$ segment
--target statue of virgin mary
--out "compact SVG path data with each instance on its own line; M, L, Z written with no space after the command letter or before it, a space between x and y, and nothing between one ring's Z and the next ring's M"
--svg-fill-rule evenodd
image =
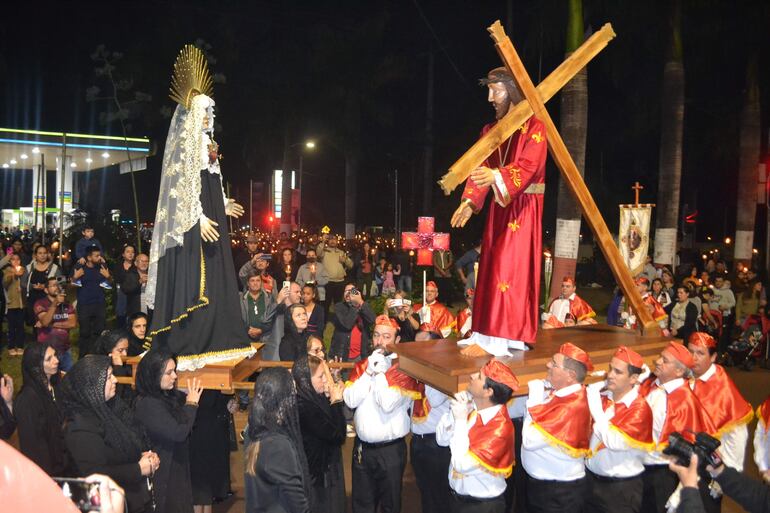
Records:
M227 215L239 217L244 209L224 194L217 145L213 139L215 103L211 97L213 87L206 60L200 50L189 44L183 48L174 66L170 98L179 103L172 118L164 153L159 195L150 254L150 265L146 293L148 307L154 310L146 347L162 347L178 355L178 370L193 370L208 364L254 354L241 317L230 239L227 229Z

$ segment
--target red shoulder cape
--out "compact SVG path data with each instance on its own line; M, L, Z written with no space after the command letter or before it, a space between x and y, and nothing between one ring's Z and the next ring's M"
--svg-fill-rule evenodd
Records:
M652 429L653 417L652 412L644 397L640 393L628 407L623 402L614 403L615 413L613 417L610 421L611 428L616 429L626 440L631 447L642 450L650 451L654 449L654 442L652 434ZM606 411L610 401L607 397L603 397L603 403Z
M695 379L693 392L706 409L720 435L730 430L736 426L746 424L752 420L753 414L752 406L743 398L732 380L721 366L715 365L716 373L707 381Z
M579 391L564 397L554 396L549 402L528 408L532 419L532 425L542 433L548 442L573 457L577 458L587 456L590 451L590 439L592 428L592 420L588 406L585 388L581 387Z
M416 380L400 371L398 361L394 361L391 367L385 373L386 380L390 388L395 388L403 395L407 396L416 401L420 401L424 395L424 387L421 391ZM349 386L365 373L368 363L368 358L356 363L345 385Z
M514 446L514 428L506 408L503 404L492 419L484 425L480 415L473 411L469 416L470 421L475 415L475 422L469 431L469 455L489 472L502 475L506 478L510 476L515 459Z
M696 433L705 432L713 436L717 436L717 430L713 421L691 389L687 381L683 385L671 393L667 395L667 412L663 428L657 445L659 450L668 445L668 437L673 432L679 432L688 440L692 442ZM645 398L655 387L656 376L652 374L640 386L639 393Z
M667 315L661 304L650 294L647 294L643 299L644 302L652 306L652 315L654 320L658 322L665 319Z
M595 317L596 315L591 306L584 300L579 296L576 293L574 299L570 303L570 312L575 318L577 322L582 321L588 318Z
M431 406L425 392L425 384L417 381L416 386L416 390L420 395L420 399L414 399L412 410L412 421L415 423L421 423L426 420L431 410Z

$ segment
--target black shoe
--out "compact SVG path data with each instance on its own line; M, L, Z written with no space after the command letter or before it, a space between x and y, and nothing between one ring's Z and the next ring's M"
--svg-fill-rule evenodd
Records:
M238 411L242 412L246 412L248 409L248 403L244 404L239 404L238 407Z

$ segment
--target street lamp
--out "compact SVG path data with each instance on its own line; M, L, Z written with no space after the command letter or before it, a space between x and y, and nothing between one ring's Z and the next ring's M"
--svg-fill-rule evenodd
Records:
M302 196L302 187L303 169L304 153L300 151L299 158L298 180L299 196L299 205L297 219L297 224L298 230L301 229L301 214L303 205ZM314 150L316 147L316 143L312 140L307 140L304 144L304 149L310 150Z

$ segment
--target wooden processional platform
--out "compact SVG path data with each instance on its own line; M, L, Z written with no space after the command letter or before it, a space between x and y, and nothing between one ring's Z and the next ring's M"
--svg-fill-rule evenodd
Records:
M522 386L514 395L526 395L528 391L526 384L531 380L545 377L547 364L563 343L571 342L589 353L595 371L606 371L613 354L619 346L624 345L637 351L650 367L665 346L674 338L659 336L647 337L626 329L604 325L592 325L538 331L536 344L530 351L517 351L514 356L499 358L513 370ZM470 376L481 368L491 357L468 357L461 355L455 339L445 339L432 341L402 343L392 347L393 351L399 355L400 369L411 376L443 392L451 395L467 387ZM596 381L597 377L590 378L586 381Z
M592 325L539 331L534 348L528 351L517 351L514 356L499 358L513 370L521 385L515 395L526 395L528 391L526 384L531 380L545 377L547 364L563 343L571 342L589 353L596 371L605 371L617 347L625 345L640 353L649 367L672 338L659 336L643 336L633 331L606 325ZM401 370L422 382L426 383L443 392L451 395L466 388L472 374L478 371L491 357L468 357L461 355L455 339L402 343L389 347L397 354ZM240 358L207 365L195 371L180 372L178 380L180 388L185 388L187 379L199 378L204 388L230 392L254 387L246 379L253 373L269 367L281 367L290 368L293 362L278 362L261 360L262 343L251 344L258 352L250 358ZM132 377L118 378L119 383L133 384L139 357L127 358L126 363L132 366ZM331 367L351 368L353 363L330 363ZM599 376L589 376L588 382L595 381Z

